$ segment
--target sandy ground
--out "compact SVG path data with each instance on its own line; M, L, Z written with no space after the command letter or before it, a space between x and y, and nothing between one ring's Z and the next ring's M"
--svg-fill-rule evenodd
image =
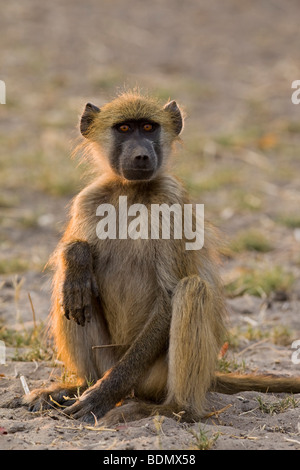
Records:
M1 130L0 139L1 196L0 201L0 243L3 272L0 276L0 331L12 330L15 337L33 326L32 311L28 296L30 292L38 324L46 321L50 303L50 273L42 269L58 240L66 219L68 204L80 186L75 161L67 164L71 141L76 135L77 118L86 100L101 105L126 83L148 88L165 100L170 96L184 104L188 115L185 131L187 146L181 149L185 163L178 170L227 237L234 237L239 230L258 226L269 238L275 248L269 253L242 253L232 257L225 257L222 272L225 280L238 275L252 262L258 266L277 264L292 271L296 280L286 296L276 292L258 297L247 294L228 299L230 329L240 332L238 345L227 352L226 359L245 372L268 372L290 376L300 374L300 365L293 361L292 341L300 339L299 227L287 227L274 222L279 214L298 213L300 201L299 172L299 108L291 103L291 82L299 78L299 6L297 1L200 1L186 2L175 1L129 2L103 0L84 2L67 0L42 3L35 0L8 3L1 8L1 76L7 86L7 104L0 107ZM23 345L17 348L6 346L6 364L0 365L0 449L121 450L196 450L201 449L300 450L300 395L289 396L246 392L230 396L214 393L208 395L207 416L198 423L188 425L175 419L156 417L119 425L111 429L88 427L65 417L60 409L32 414L24 408L11 409L4 406L10 399L23 394L20 376L25 377L30 390L54 380L60 376L60 367L49 358L24 360L30 348ZM196 185L224 169L227 180L218 187L206 184L207 192ZM277 326L289 329L288 340L276 342L263 333L273 331ZM25 264L21 268L17 263L6 272L5 263L18 260ZM241 182L248 192L244 195L233 191ZM261 337L245 335L248 328L262 332ZM255 123L255 135L245 133L245 129L252 128Z
M30 390L52 382L61 375L60 366L53 367L53 361L39 361L27 362L9 359L16 351L7 347L7 363L0 366L1 380L0 411L1 449L52 449L143 450L196 450L205 446L216 449L283 449L296 450L300 448L300 394L291 396L283 394L263 394L249 391L233 395L210 393L208 397L207 416L200 423L186 424L170 418L158 417L143 419L135 422L123 423L111 429L104 429L98 426L86 426L64 416L62 411L56 410L34 413L28 412L25 408L9 409L4 406L11 398L21 396L23 392L20 376L24 376ZM284 314L286 324L295 327L298 323L299 301L275 302L267 309L261 300L256 297L245 296L229 300L231 312L231 324L242 328L248 324L273 325ZM227 357L234 357L237 363L246 362L248 371L270 372L274 374L293 375L300 367L292 362L293 349L276 345L265 339L258 341L250 341L240 345L240 349ZM26 323L25 312L28 312L25 285L19 304L18 313ZM31 292L37 306L41 300L41 309L45 298L46 285L42 294L38 287ZM29 276L28 286L38 286L39 277ZM13 289L8 285L6 292ZM22 349L17 352L22 355Z

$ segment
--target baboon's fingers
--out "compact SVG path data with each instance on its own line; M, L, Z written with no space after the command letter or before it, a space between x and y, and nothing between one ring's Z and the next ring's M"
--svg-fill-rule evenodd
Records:
M97 418L99 417L97 411L91 404L83 402L79 400L74 404L64 409L64 413L74 419L78 419L81 421L88 423L92 423L95 421L95 417Z
M70 315L71 317L78 325L83 326L84 326L85 322L85 318L84 313L82 308L78 308L70 310Z
M94 386L86 390L78 400L72 405L66 408L64 411L67 415L75 419L79 419L85 422L94 422L94 417L101 418L108 410L106 409L104 410L100 400L99 402L99 388L96 383Z
M21 404L27 406L29 411L33 412L60 407L62 409L67 406L71 405L77 399L72 397L77 387L73 386L69 387L63 387L63 388L54 385L48 389L38 389L34 390L28 395L23 396Z
M71 318L79 325L84 326L85 321L90 322L91 318L91 303L93 295L99 298L99 293L96 280L93 274L86 277L85 281L77 282L65 282L63 285L59 301L62 310L67 319Z
M82 305L82 288L80 284L81 283L73 282L65 282L60 296L60 305L61 305L65 308L73 309L77 309L81 307Z

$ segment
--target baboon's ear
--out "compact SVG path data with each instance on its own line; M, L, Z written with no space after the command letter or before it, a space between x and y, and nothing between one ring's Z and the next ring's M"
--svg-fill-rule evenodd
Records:
M174 128L175 131L177 135L179 135L183 127L183 118L180 110L175 100L169 102L164 106L164 110L170 113Z
M81 133L84 137L88 137L89 129L94 119L96 114L100 112L100 109L96 106L90 103L87 103L84 111L81 118L80 125L80 129Z

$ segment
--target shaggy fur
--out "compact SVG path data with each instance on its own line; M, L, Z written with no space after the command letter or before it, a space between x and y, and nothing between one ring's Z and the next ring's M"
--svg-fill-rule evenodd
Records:
M74 199L70 214L69 224L53 258L55 271L53 285L52 330L58 355L67 368L75 372L82 387L87 389L75 403L64 410L66 414L85 420L105 418L108 423L135 419L158 412L167 415L179 414L186 420L198 419L203 412L206 392L213 386L218 353L224 341L226 309L219 275L217 254L218 242L214 229L206 223L204 247L199 251L185 250L185 239L99 239L96 234L97 217L96 210L101 203L113 204L119 217L119 196L127 196L128 205L141 202L149 209L152 204L186 204L191 202L181 182L163 170L149 181L128 181L108 169L103 175L97 178ZM160 124L162 132L161 146L168 155L182 127L182 114L174 101L163 107L154 100L128 92L100 109L91 105L87 106L82 121L86 142L96 144L96 158L106 159L105 149L113 147L111 127L116 123L132 119L149 119ZM36 390L24 399L33 411L49 404L49 394L60 404L74 393L75 389L58 386L49 390ZM219 374L215 385L233 392L234 380L228 381ZM136 398L121 406L114 406L129 396ZM94 385L87 388L87 382L92 380ZM246 383L251 389L251 380Z

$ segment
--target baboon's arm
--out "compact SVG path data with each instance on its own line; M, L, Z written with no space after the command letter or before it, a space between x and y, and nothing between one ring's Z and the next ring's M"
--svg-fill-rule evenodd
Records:
M162 351L167 349L169 335L171 312L171 304L169 296L166 292L161 291L158 295L153 311L150 314L148 322L124 355L118 363L106 373L104 377L86 391L75 404L65 409L65 412L75 418L82 418L88 421L93 419L92 413L98 418L102 417L121 400L127 396L132 390L139 379L159 355Z
M98 289L93 270L93 259L91 247L88 242L80 240L76 240L71 242L63 242L60 247L60 282L59 289L60 303L67 319L72 319L79 325L84 326L85 322L90 320L91 314L91 301L93 296L98 297Z

